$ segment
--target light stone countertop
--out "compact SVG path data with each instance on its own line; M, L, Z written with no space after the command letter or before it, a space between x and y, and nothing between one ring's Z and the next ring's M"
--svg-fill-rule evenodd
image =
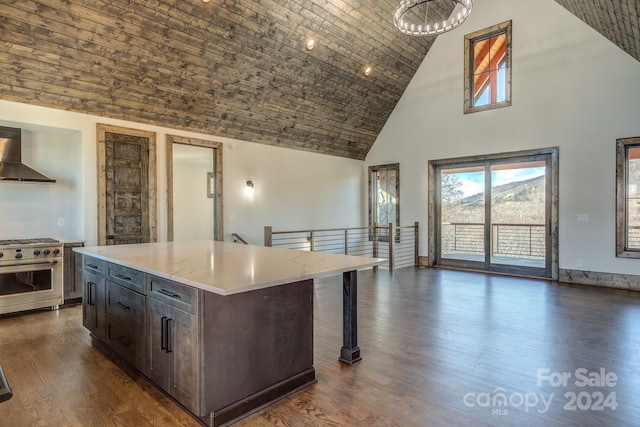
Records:
M201 240L203 241L166 242L108 246L79 247L72 249L76 252L142 271L221 295L230 295L308 279L312 279L365 268L381 264L385 259L351 256L249 245L234 243Z

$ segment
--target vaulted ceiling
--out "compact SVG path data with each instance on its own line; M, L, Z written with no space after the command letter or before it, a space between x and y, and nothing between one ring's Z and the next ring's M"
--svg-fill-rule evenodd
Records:
M211 0L207 3L197 0L0 0L0 98L172 128L363 160L435 39L407 37L392 27L392 16L399 0ZM640 36L637 0L555 0L635 58L640 60ZM316 40L316 48L307 52L304 44L309 36ZM364 76L363 67L372 66L372 74ZM482 1L477 1L475 7L482 7Z
M637 60L640 61L640 2L636 0L554 0L576 16Z

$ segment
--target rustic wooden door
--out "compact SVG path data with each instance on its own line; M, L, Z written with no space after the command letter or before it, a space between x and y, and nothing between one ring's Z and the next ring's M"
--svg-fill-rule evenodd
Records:
M103 125L98 125L99 165L100 174L98 199L99 217L98 241L100 245L107 245L141 243L156 241L155 206L155 133Z

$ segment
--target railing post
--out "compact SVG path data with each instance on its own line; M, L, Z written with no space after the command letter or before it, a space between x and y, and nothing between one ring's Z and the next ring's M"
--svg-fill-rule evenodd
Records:
M372 257L377 258L379 253L378 248L378 239L379 241L378 232L378 225L374 223L373 228L373 239L372 246L373 244L372 251ZM377 265L373 267L374 272L375 271L379 270Z
M345 255L347 255L349 254L348 247L349 240L348 239L348 231L349 230L345 229L344 238L344 251Z
M419 266L419 223L416 221L414 224L414 266Z
M492 224L492 245L491 252L492 256L495 256L499 254L499 243L500 245L499 237L500 227L496 224Z
M265 226L264 229L264 246L271 247L273 242L272 241L272 226Z
M457 224L453 224L454 228L454 251L458 252L457 251Z
M389 239L388 237L389 253L389 271L392 272L394 271L394 259L395 255L394 251L395 245L395 227L393 223L389 223L388 233Z

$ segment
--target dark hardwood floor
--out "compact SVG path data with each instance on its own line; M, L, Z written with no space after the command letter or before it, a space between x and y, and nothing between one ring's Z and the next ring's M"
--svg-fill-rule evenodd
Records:
M237 422L240 426L640 426L640 292L565 285L545 281L453 271L405 268L394 273L365 271L359 274L359 342L364 360L351 367L336 361L341 344L341 276L316 282L315 319L315 365L319 382ZM0 405L0 426L197 426L197 422L140 376L108 358L92 346L88 332L81 326L81 308L76 306L56 310L0 317L0 359L15 396ZM564 372L570 375L564 384L555 382Z

